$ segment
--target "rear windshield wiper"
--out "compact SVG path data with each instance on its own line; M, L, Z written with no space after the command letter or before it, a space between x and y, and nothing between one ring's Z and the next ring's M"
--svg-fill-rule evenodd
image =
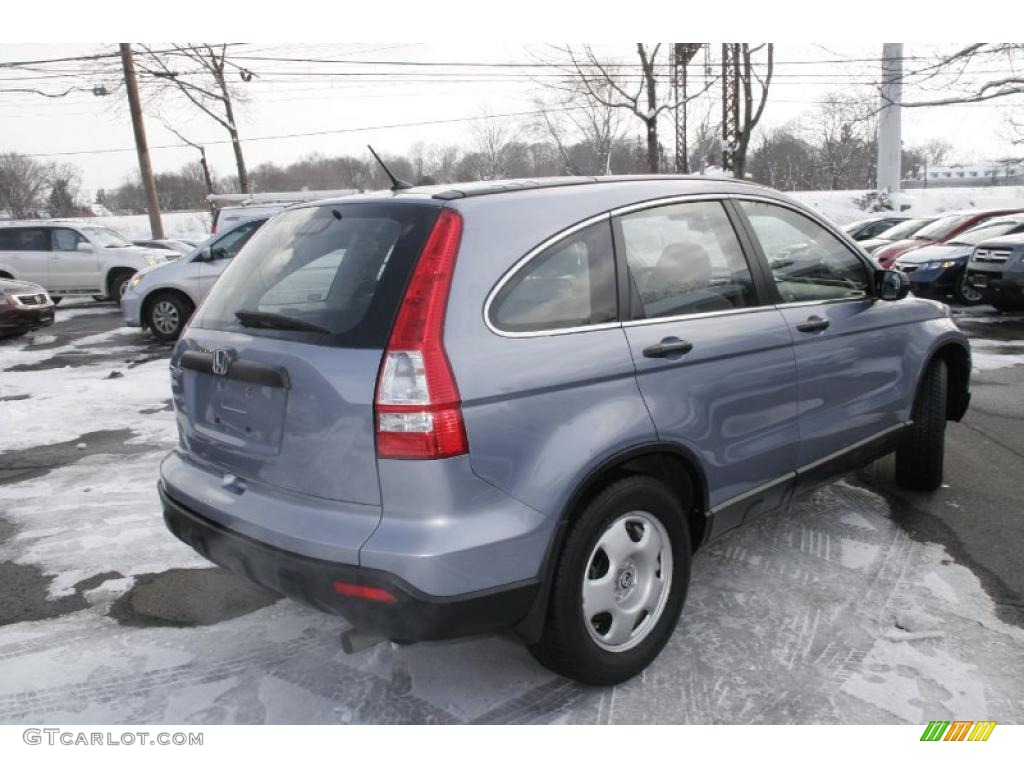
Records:
M331 333L330 329L305 321L283 315L255 311L241 310L234 313L243 326L257 328L305 331L324 333Z

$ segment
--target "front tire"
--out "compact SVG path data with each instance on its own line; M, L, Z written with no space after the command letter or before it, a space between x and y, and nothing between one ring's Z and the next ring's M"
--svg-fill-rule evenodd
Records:
M983 303L984 299L983 295L974 287L966 283L966 272L957 278L954 288L954 295L957 302L967 306L973 306Z
M182 297L171 293L165 293L156 296L147 304L145 321L155 338L163 342L170 342L177 339L193 311L192 303Z
M646 476L632 476L613 483L592 500L571 528L555 572L546 624L540 641L529 649L537 660L552 671L589 685L613 685L629 679L647 667L661 651L674 630L685 599L689 581L691 550L684 510L674 493L662 482Z
M912 424L896 452L895 467L895 479L898 484L906 488L919 491L934 491L940 487L943 477L943 471L948 375L946 363L938 358L930 364L924 376L914 407Z
M135 273L129 270L123 270L114 273L109 279L108 284L108 293L107 298L116 302L119 306L121 302L121 297L126 284Z

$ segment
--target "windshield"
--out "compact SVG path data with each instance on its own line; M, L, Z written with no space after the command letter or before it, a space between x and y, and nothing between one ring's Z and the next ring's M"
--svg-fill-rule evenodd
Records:
M276 215L252 237L217 282L192 324L198 327L298 339L307 342L366 348L383 348L407 281L439 209L435 207L411 204L371 203L298 208Z
M909 238L916 232L934 220L935 219L911 219L888 229L878 235L878 239L881 239L894 241Z
M115 231L105 227L86 227L81 230L86 233L90 239L101 247L112 248L127 247L131 247L132 243Z
M976 216L976 214L962 214L943 217L935 221L931 224L921 229L914 235L914 239L919 239L941 241L964 224Z
M981 226L970 229L958 235L950 243L956 245L976 245L989 238L1011 233L1023 223L1019 220L1003 220L995 222L989 222Z

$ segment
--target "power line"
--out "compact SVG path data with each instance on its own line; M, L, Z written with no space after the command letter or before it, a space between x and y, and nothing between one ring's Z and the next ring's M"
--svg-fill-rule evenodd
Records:
M466 117L438 119L434 120L326 130L246 138L247 143L253 142L360 132L366 131L425 126L494 119L538 115L548 112L566 112L585 108L574 106L544 110L533 110ZM27 157L56 157L134 152L135 147L94 150L86 150L50 153L27 153ZM175 149L189 147L184 143L153 146L149 149ZM205 145L231 144L230 140L216 140L201 143Z

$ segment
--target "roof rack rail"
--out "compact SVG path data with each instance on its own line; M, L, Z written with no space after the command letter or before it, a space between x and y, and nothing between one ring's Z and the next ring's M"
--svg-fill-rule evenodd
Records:
M499 180L490 183L482 182L475 182L468 186L455 186L432 194L433 199L450 200L510 192L573 186L626 182L683 180L698 181L730 182L750 185L749 181L722 176L707 176L695 174L644 174L640 175L595 176L572 176Z

